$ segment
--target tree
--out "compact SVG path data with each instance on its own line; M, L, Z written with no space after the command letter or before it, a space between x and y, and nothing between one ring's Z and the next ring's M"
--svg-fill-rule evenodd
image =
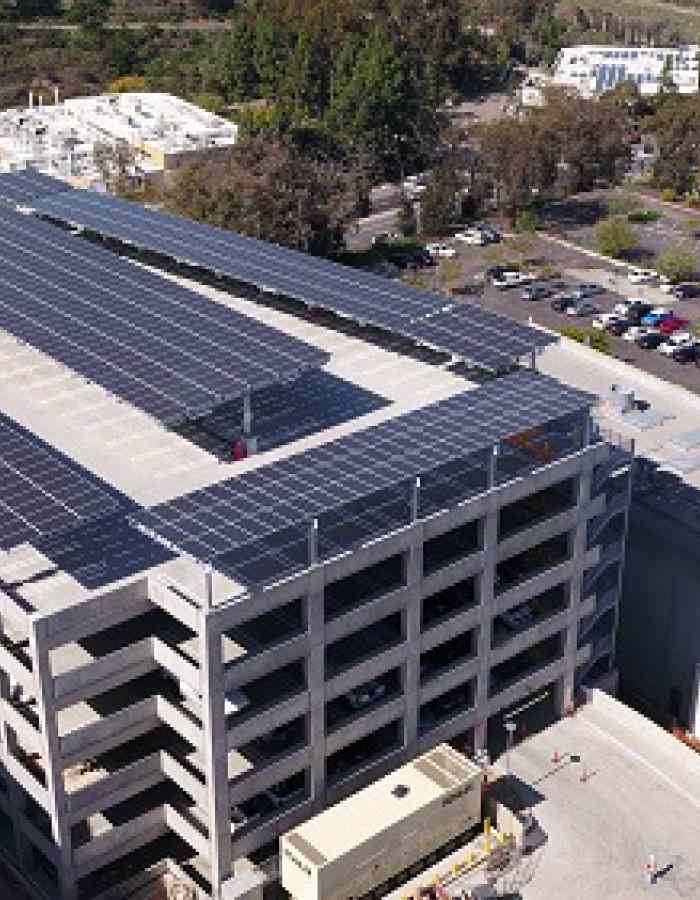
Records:
M700 104L697 95L689 96L673 95L667 97L659 107L653 119L653 127L656 134L658 151L653 170L654 179L658 187L673 190L679 194L684 194L694 186L695 175L700 158Z
M581 97L568 91L550 89L545 92L546 101L544 108L532 112L540 128L547 132L550 140L556 148L561 166L566 174L567 188L573 192L590 190L599 178L615 184L620 180L630 156L628 136L629 128L627 117L617 105Z
M458 209L458 196L462 186L454 161L448 159L434 168L425 190L420 198L421 220L421 231L426 234L435 235L443 235L448 233L450 226L456 221Z
M229 101L245 101L255 97L258 85L258 77L255 64L254 51L255 35L249 23L243 19L235 19L229 32L217 48L207 70L210 86Z
M657 263L657 270L663 275L667 277L674 283L690 280L694 279L698 267L696 256L691 246L685 245L678 245L668 250L659 257Z
M395 222L396 227L404 237L412 237L416 234L417 226L416 215L413 203L407 198L403 198L398 210Z
M136 159L136 154L133 148L124 141L118 141L114 144L96 143L93 148L93 162L108 190L118 196L127 193L129 189L129 176L134 166Z
M262 133L237 144L225 161L207 167L193 166L180 173L166 197L166 203L177 212L207 223L234 230L249 236L316 253L331 253L342 246L346 229L353 218L357 199L355 173L327 160L319 160L302 154L292 141Z
M596 234L598 249L602 254L618 259L626 256L639 245L639 238L637 230L622 216L613 216L606 219L598 225Z
M497 204L509 218L510 224L514 226L521 211L532 203L533 198L552 184L555 178L558 155L557 147L535 117L529 116L523 120L506 118L485 126L480 136L481 162L481 174L493 185Z

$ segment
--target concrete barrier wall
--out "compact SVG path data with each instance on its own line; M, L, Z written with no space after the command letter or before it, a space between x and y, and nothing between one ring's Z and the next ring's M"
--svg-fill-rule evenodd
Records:
M160 753L154 753L101 779L96 782L67 795L68 807L72 823L74 823L98 810L106 808L124 800L164 779L161 769Z
M127 646L85 665L76 668L55 677L53 681L54 697L61 702L59 709L109 689L119 683L130 680L154 667L151 640L147 638ZM113 681L116 675L117 681Z
M158 726L158 711L155 697L150 697L111 715L70 732L60 738L60 749L65 762L77 753L85 753L80 758L94 754L94 746L119 736L120 742L129 739L127 735L134 736Z

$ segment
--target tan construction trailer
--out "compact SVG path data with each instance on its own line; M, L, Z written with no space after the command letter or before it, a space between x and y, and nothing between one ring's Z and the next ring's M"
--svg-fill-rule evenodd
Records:
M283 835L280 842L281 885L297 900L358 900L393 879L480 823L483 769L444 743Z

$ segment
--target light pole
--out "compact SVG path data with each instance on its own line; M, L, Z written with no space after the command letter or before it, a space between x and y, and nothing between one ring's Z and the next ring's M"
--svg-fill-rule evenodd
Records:
M507 739L506 748L506 773L509 777L511 772L510 763L510 755L513 745L514 735L516 728L516 724L513 720L508 720L503 723L507 733L506 737Z

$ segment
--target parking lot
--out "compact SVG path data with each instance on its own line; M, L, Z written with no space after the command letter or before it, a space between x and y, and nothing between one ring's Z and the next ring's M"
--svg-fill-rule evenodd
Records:
M632 284L626 277L625 268L599 259L581 250L561 245L543 234L527 235L526 244L527 253L512 252L513 240L507 239L500 244L484 247L467 246L454 241L458 266L450 266L459 277L450 280L449 287L457 290L456 296L478 302L486 308L524 322L532 322L557 331L571 326L589 331L593 316L572 316L552 310L549 298L533 301L521 300L523 289L517 286L502 290L487 284L480 291L478 284L485 270L491 266L513 261L535 274L542 273L535 283L544 284L553 281L571 286L583 281L598 283L606 290L592 300L601 313L611 312L615 304L626 298L638 297L651 304L667 307L678 317L689 320L686 330L693 332L700 323L700 298L678 300L653 286ZM607 345L611 355L658 377L700 393L700 369L691 363L683 365L655 350L645 350L630 342L606 333ZM663 232L660 221L644 227L644 243L660 247L662 241L672 243L674 234L681 226L666 224ZM563 235L568 240L575 238L583 244L586 236L595 233L593 224L569 225ZM438 275L432 274L430 287L442 286ZM520 246L516 237L515 246Z

